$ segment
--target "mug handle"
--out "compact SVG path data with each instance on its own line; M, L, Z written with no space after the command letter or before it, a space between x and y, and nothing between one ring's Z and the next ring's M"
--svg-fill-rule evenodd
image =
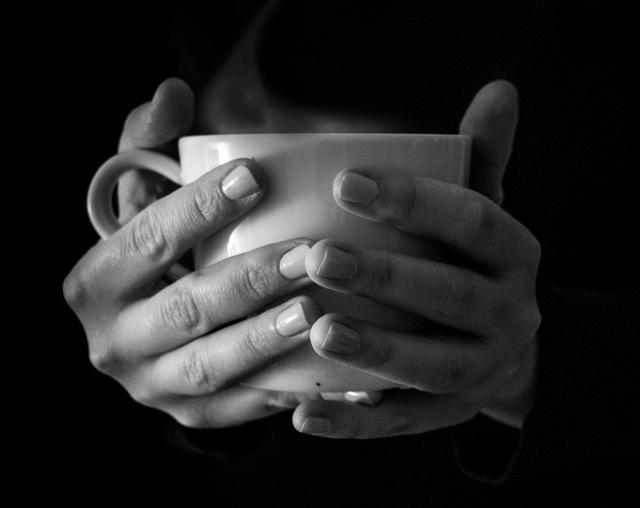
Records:
M178 185L182 185L181 176L181 169L179 163L170 157L159 153L146 150L134 150L115 155L103 163L92 179L87 196L87 209L89 218L93 227L103 240L113 235L121 226L113 209L112 198L117 182L124 173L136 169L150 170L165 177ZM174 265L167 275L174 280L185 275L191 271L179 265Z

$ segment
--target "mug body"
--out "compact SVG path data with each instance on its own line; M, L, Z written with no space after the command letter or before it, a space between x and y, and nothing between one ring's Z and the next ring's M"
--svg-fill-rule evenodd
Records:
M468 136L416 134L314 134L245 134L190 136L181 139L179 145L183 184L188 184L216 166L237 158L253 158L265 169L268 190L261 204L197 246L194 251L196 268L273 243L298 237L320 240L326 238L350 241L369 247L390 250L421 257L438 258L439 252L433 243L405 234L392 226L369 221L344 211L335 203L332 190L335 176L343 169L358 167L400 175L405 174L433 178L464 186L468 183L471 140ZM276 362L246 383L266 389L286 391L314 391L331 392L380 390L397 386L389 381L319 357L309 344ZM416 317L357 296L333 292L316 286L301 291L319 303L325 313L338 312L388 328L407 331L424 330L428 324Z

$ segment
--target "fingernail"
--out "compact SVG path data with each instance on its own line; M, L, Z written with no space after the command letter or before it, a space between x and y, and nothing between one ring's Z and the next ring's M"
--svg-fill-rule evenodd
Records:
M312 434L326 434L330 432L332 427L332 423L329 419L322 417L307 417L304 421L301 428L301 433Z
M371 203L380 196L380 191L376 181L368 177L355 173L347 173L341 180L338 191L338 196L341 200L352 203L366 205Z
M305 258L310 249L309 245L303 244L297 246L285 254L281 259L279 266L280 273L287 278L293 280L301 278L307 275L305 267Z
M238 165L222 181L222 191L229 199L238 200L249 196L258 192L260 188L249 169L243 165Z
M305 314L302 304L299 302L281 312L276 319L276 328L279 333L284 336L291 337L296 335L310 328L310 324Z
M325 250L324 256L316 273L320 276L333 279L344 280L352 278L355 274L357 270L357 261L354 255L332 246L328 246Z
M324 341L321 346L322 349L341 354L353 354L359 349L360 341L359 335L355 330L340 323L335 322L330 325Z

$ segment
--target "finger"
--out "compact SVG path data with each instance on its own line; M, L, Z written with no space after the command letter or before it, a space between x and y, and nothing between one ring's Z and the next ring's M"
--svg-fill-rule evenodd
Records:
M141 291L148 291L174 264L187 250L257 204L263 195L264 183L260 167L256 162L250 159L236 159L214 169L196 181L182 188L149 206L107 240L97 246L87 265L86 279L106 281L100 287L100 297L106 294L118 298L129 300L133 294L137 300Z
M501 334L506 324L504 319L509 310L516 309L518 302L511 300L505 292L503 284L465 268L378 249L366 248L344 242L332 240L324 240L315 244L306 256L305 265L309 277L317 284L336 291L358 295L395 308L404 310L432 321L477 335Z
M318 319L311 329L310 340L313 347L320 356L389 380L399 385L411 387L436 394L454 393L478 385L490 374L497 363L502 361L502 357L519 345L515 344L506 352L497 352L494 344L470 338L461 334L433 330L419 335L385 329L363 321L336 314L328 314Z
M120 152L136 149L151 149L177 156L176 140L189 132L193 122L194 99L193 92L186 83L176 78L171 78L161 83L156 92L152 101L133 110L127 119L120 139L119 148ZM119 216L121 223L126 223L151 203L175 189L174 185L166 179L151 172L132 170L123 175L118 182L118 194Z
M194 95L189 86L182 80L175 78L169 78L160 84L151 102L142 105L132 111L126 120L119 146L120 152L138 149L158 149L188 133L192 126L194 107Z
M304 258L309 249L309 241L293 240L271 245L221 261L185 276L148 299L140 300L123 310L118 320L116 336L126 338L126 343L121 344L121 349L126 350L128 356L147 356L164 353L226 324L262 310L278 298L310 283L303 266Z
M256 316L236 323L193 341L182 347L160 356L149 371L145 385L153 388L158 394L199 395L218 392L237 384L263 369L276 358L308 342L311 327L321 314L319 306L307 297L300 296Z
M334 197L339 205L350 212L374 221L390 224L410 234L442 242L451 250L477 262L494 272L500 270L519 269L523 266L533 264L525 261L537 259L539 248L533 235L520 223L490 200L477 192L452 184L428 178L402 177L358 168L344 170L337 175L334 184Z
M434 395L411 390L386 390L382 401L374 407L344 402L322 401L309 401L302 404L294 411L292 419L294 427L302 433L331 438L348 439L370 439L422 433L458 424L471 419L480 409L465 398L455 395Z
M238 385L218 393L195 397L177 397L165 402L158 408L172 415L181 425L191 428L224 428L238 425L270 416L285 411L293 409L302 402L319 398L319 394L312 394L269 391L242 385Z
M477 93L467 110L461 122L459 129L460 134L471 135L473 144L470 179L470 187L497 203L501 203L503 198L502 179L508 162L510 158L518 119L518 92L514 85L506 81L500 80L488 84Z

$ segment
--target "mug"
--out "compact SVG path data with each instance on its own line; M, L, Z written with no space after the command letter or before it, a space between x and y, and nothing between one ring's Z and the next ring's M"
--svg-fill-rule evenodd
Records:
M297 237L319 240L325 238L345 240L374 248L381 248L421 257L437 258L441 256L434 243L404 233L390 225L373 222L348 213L334 202L332 190L335 176L343 169L360 167L389 173L429 177L464 186L468 185L471 145L471 138L465 135L417 134L312 133L308 134L243 134L187 136L179 140L179 163L170 157L150 151L140 150L119 154L106 161L94 176L87 198L90 219L97 232L106 239L120 227L111 204L112 194L119 177L130 169L145 169L154 171L181 185L189 184L213 168L237 158L252 158L262 166L268 182L268 191L258 206L195 247L193 254L196 269L265 245ZM307 344L271 364L243 384L271 390L314 392L372 392L399 386L390 381L321 357ZM429 325L417 317L357 296L339 293L313 285L300 291L317 301L325 313L338 312L388 328L405 331L420 330Z

